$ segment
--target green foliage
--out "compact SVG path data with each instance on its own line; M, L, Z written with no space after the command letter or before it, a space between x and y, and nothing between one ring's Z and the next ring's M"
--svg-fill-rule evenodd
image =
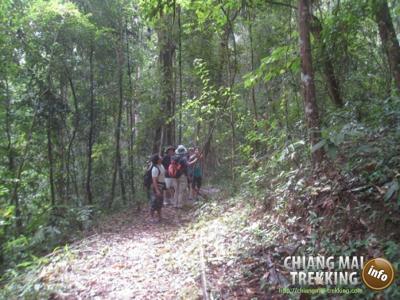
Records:
M164 147L166 124L174 124L175 141L170 137L168 143L177 143L178 127L182 128L182 144L207 147L207 180L223 183L229 178L231 190L238 189L243 197L235 198L237 202L247 202L250 208L259 207L284 220L285 226L271 225L271 231L260 224L248 229L256 238L257 248L269 244L275 236L301 234L305 242L298 250L304 254L341 253L351 254L369 251L380 241L380 250L398 266L398 248L393 234L386 240L376 240L380 232L395 230L400 202L399 181L400 99L396 93L374 13L377 1L313 2L312 13L321 23L320 37L314 30L310 36L317 99L321 123L321 141L310 150L301 92L297 15L289 2L224 0L138 1L69 1L53 0L18 1L2 0L0 4L0 117L1 124L0 155L0 240L3 254L2 268L8 269L6 279L17 285L20 274L42 264L34 255L41 255L78 236L80 231L91 226L99 214L109 212L110 197L115 197L113 208L123 208L130 205L140 206L147 200L141 185L142 168L150 153ZM330 62L345 107L334 107L329 91L326 62ZM317 149L325 149L326 156L320 173L310 167L310 156ZM31 283L19 297L34 298L37 287ZM165 86L168 79L174 94L172 103L166 103ZM400 8L397 2L390 1L390 11L396 17ZM393 214L385 216L375 207L378 203ZM354 234L342 224L363 228ZM395 299L399 294L389 289L384 296ZM170 59L171 71L162 67ZM395 30L399 31L397 19L393 17ZM116 151L117 135L121 150ZM124 204L123 189L129 200ZM366 212L371 222L364 221Z
M273 49L270 55L262 59L261 58L261 63L257 70L247 74L243 77L244 83L245 88L249 88L254 86L258 81L262 80L265 82L269 81L283 75L289 71L294 73L298 73L300 69L300 60L298 56L297 57L297 52L292 45L288 46L283 46Z
M191 112L197 122L201 122L215 120L217 115L222 118L228 113L227 109L229 105L233 105L237 98L239 96L233 92L229 87L217 87L211 83L210 74L206 62L200 59L194 61L195 68L198 76L199 76L203 86L200 96L198 98L188 99L185 103L184 110Z

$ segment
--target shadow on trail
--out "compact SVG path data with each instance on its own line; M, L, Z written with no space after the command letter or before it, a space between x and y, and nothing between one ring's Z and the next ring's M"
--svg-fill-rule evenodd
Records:
M41 281L51 286L54 291L50 298L55 299L176 299L181 288L190 284L196 287L196 278L186 270L177 268L172 256L175 250L168 241L174 238L178 230L187 225L192 221L191 209L175 209L163 207L163 220L159 223L151 223L147 211L139 212L129 211L121 212L109 217L86 237L72 244L68 253L61 258L55 257L50 264L43 269L40 275Z

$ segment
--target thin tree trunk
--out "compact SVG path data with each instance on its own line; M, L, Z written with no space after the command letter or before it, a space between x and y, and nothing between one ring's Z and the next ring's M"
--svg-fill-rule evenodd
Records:
M183 99L182 78L182 40L181 19L181 8L179 5L178 10L178 17L179 37L179 55L178 59L179 69L179 134L178 141L180 145L182 142L182 103Z
M74 108L74 118L72 135L69 141L67 149L67 156L66 160L67 176L66 174L67 180L66 184L67 188L68 193L69 192L72 179L71 170L70 166L71 162L72 150L73 144L75 140L77 131L79 127L79 115L78 102L74 84L73 83L72 79L67 70L66 70L73 98ZM77 198L79 198L79 194L77 194ZM77 189L75 192L78 193ZM73 163L74 165L74 161L73 159Z
M15 168L15 155L12 143L12 130L11 126L12 122L11 117L11 96L7 78L5 81L6 91L6 130L7 142L8 164L8 168L11 174L14 174Z
M79 187L78 186L77 175L76 173L78 172L72 172L72 178L71 178L74 188L74 193L75 191L76 198L78 202L75 203L79 204L82 202L78 199L80 199ZM73 149L72 150L71 155L73 158L74 166L76 163L76 156Z
M227 66L228 80L230 89L232 90L235 80L238 66L237 59L237 50L234 32L234 27L233 22L238 14L238 11L236 11L231 19L229 9L228 11L221 7L224 14L227 22L225 26L224 35L226 40L223 43L225 50L226 60ZM226 103L230 105L229 110L230 114L228 123L229 122L231 129L231 175L232 185L235 186L234 182L235 180L235 157L236 139L235 126L234 103L233 99L230 95ZM231 62L231 58L229 48L229 38L232 37L233 53L234 53L233 60L233 65Z
M316 16L312 16L312 25L310 28L312 33L319 43L321 45L322 55L323 72L326 79L329 95L333 103L338 107L343 107L343 101L341 96L339 83L336 77L334 70L332 59L326 48L325 42L323 40L321 36L322 28L321 22L319 20Z
M128 35L126 35L126 40L127 62L127 72L130 91L129 96L128 106L127 113L128 114L129 136L128 157L129 173L128 171L130 190L131 190L130 195L130 202L134 201L133 200L133 195L135 194L134 177L134 155L133 151L134 143L134 132L135 128L134 111L135 107L134 102L134 90L132 80L132 73L130 57L130 47L129 42ZM128 30L128 24L126 21L126 30Z
M236 55L237 51L235 38L233 32L233 23L239 13L237 9L231 18L230 13L221 6L221 9L226 18L226 23L224 27L220 43L219 51L219 66L217 70L216 80L216 84L217 88L224 86L224 79L223 77L224 67L227 62L228 67L229 85L232 90L237 70L237 59ZM209 127L208 136L207 140L204 147L204 155L206 160L209 153L211 149L211 142L213 134L215 127L216 117L210 123ZM229 42L230 34L232 34L232 41L235 55L234 58L233 73L232 75L231 70L229 58ZM224 107L228 102L226 100Z
M89 59L90 93L90 111L89 115L90 123L88 140L87 149L87 162L88 164L87 169L86 182L85 186L87 203L92 206L93 200L91 184L92 166L92 154L94 135L94 126L95 122L94 117L94 106L95 102L94 93L94 80L93 61L94 49L92 48L89 55Z
M68 175L67 168L66 142L67 138L67 122L68 100L68 79L65 71L60 73L60 101L63 109L57 113L60 115L59 126L57 126L57 142L56 144L58 149L57 153L59 154L59 165L57 169L56 176L56 189L58 193L58 202L61 204L65 204L69 202L70 196L69 190L67 190L67 181L66 176Z
M108 208L111 209L114 200L115 194L116 183L118 171L118 168L117 159L114 159L113 173L112 178L112 183L111 196L108 204Z
M33 117L26 144L24 149L22 158L20 163L18 167L17 173L15 177L16 179L12 192L11 199L11 203L14 204L15 208L16 228L17 233L22 233L22 222L18 191L20 185L22 174L27 157L32 137L33 129L36 123L36 111Z
M225 24L219 46L219 63L218 67L215 82L216 80L216 87L219 88L224 86L224 79L223 75L224 71L224 67L226 63L227 53L227 48L229 40L229 27ZM204 160L206 161L211 150L211 143L213 135L215 129L216 119L217 116L213 118L209 124L208 129L207 139L205 143L203 153L204 151Z
M235 158L236 142L235 123L233 103L233 99L231 99L230 112L230 116L231 136L231 177L233 188L237 187L236 186L235 181Z
M172 37L171 20L171 16L161 14L161 22L159 32L160 61L162 73L161 93L163 98L161 105L164 113L163 122L165 141L168 144L175 144L175 122L173 116L173 109L175 104L173 82L173 59L175 52L175 46Z
M252 23L253 19L251 18L249 18L249 26L248 26L250 45L251 65L251 71L253 72L255 68L254 63L254 53L253 40L252 27ZM255 88L256 87L252 86L251 93L251 97L253 108L254 117L256 122L254 122L255 124L255 128L257 128L257 124L258 116L257 106L255 94Z
M379 34L382 41L383 46L387 56L389 65L396 87L398 93L400 93L400 49L399 42L397 39L396 34L390 13L387 1L385 0L374 0L375 8L375 17L378 24Z
M15 162L14 151L12 143L12 128L11 123L12 125L11 112L11 97L7 77L5 78L6 100L5 106L6 112L5 122L7 141L7 146L8 166L8 170L12 178L16 177L15 176ZM4 262L4 256L2 246L4 244L7 234L8 226L4 224L3 229L3 233L0 237L0 267ZM17 202L18 200L18 194L17 196Z
M15 154L12 143L12 130L11 123L12 125L11 114L11 98L9 86L7 78L5 79L6 95L6 128L7 142L8 164L8 169L13 178L15 175ZM17 232L20 233L22 232L22 228L21 213L19 205L18 190L17 190L19 183L18 179L15 184L11 199L12 199L12 204L16 205L15 206L15 213ZM2 252L1 255L1 260L3 260Z
M228 15L226 15L229 27L228 36L229 41L229 35L233 36L232 37L233 51L234 57L232 66L231 59L229 49L227 43L227 57L228 71L230 87L232 91L235 80L238 67L237 60L237 50L234 32L234 26ZM235 175L235 165L236 157L235 159L236 147L236 135L235 128L234 99L230 95L230 115L231 137L231 176L232 184L234 187L236 186L235 181L236 176Z
M162 155L162 145L164 144L165 134L165 129L166 131L165 127L162 127L161 130L160 145L160 146L157 152L158 154Z
M162 137L162 125L160 124L158 124L156 128L155 133L153 144L152 153L158 153L160 148L162 145L161 139Z
M49 181L51 196L51 204L54 208L56 201L54 182L54 170L53 151L52 136L51 138L52 133L53 121L52 122L53 116L53 102L54 98L49 90L48 89L45 93L47 101L48 108L47 125L47 148L48 152L49 170Z
M121 150L120 146L121 134L122 116L123 104L123 51L122 40L120 40L117 51L118 75L119 99L119 103L117 121L117 125L115 135L116 146L115 161L113 176L112 187L112 191L111 198L109 204L109 208L111 208L114 199L115 193L115 189L117 173L119 174L120 183L121 187L121 191L123 203L126 204L127 200L126 199L126 195L124 179L122 165ZM123 34L121 34L119 39L122 39Z
M320 129L320 123L316 97L311 51L310 34L310 0L299 0L299 22L300 44L301 68L301 79L303 91L303 98L305 110L305 116L309 134L309 141L312 147L319 142L321 138ZM323 161L323 150L321 148L315 151L312 151L312 163L315 168Z

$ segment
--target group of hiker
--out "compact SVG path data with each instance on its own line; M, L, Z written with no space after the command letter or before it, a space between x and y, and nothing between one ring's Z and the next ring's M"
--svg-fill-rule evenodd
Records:
M203 156L197 147L187 149L184 145L177 146L179 147L169 146L165 148L164 156L157 154L152 155L151 160L145 174L144 184L147 189L150 205L150 215L153 220L156 212L160 221L161 219L161 213L163 205L171 205L175 208L182 208L184 203L188 200L197 200L202 182L202 166L201 161Z

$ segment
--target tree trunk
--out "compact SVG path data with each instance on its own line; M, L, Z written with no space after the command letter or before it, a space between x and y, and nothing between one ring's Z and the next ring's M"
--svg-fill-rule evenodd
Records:
M7 78L5 81L6 91L6 130L7 142L8 164L9 173L14 174L15 170L15 155L12 143L12 130L11 126L12 122L11 115L12 115L11 110L11 96Z
M162 147L162 140L161 142L162 135L162 131L163 129L161 124L158 124L155 130L155 134L153 144L152 153L154 154L159 152L160 147Z
M7 77L5 81L6 95L6 129L7 143L8 165L8 170L13 179L15 176L15 154L14 149L12 143L12 125L11 98L9 86ZM22 226L21 213L19 203L18 192L18 188L19 180L15 182L15 186L11 198L12 202L15 206L16 229L18 233L22 233ZM4 259L1 252L0 256L2 261ZM5 232L7 227L6 226L4 230Z
M115 158L115 162L113 175L112 186L112 191L111 198L109 204L109 208L111 208L114 198L115 194L116 180L117 172L119 175L121 190L122 198L124 205L127 202L126 197L126 193L122 165L121 150L120 146L121 134L122 117L123 103L123 56L122 35L121 33L119 44L117 50L118 77L119 97L119 103L117 120L117 124L115 134L116 147Z
M235 181L236 176L235 175L235 159L236 145L236 141L235 122L234 109L233 105L234 105L233 99L231 99L230 108L230 116L231 136L231 177L233 189L235 190L236 186Z
M231 62L231 58L229 48L227 43L227 52L226 50L227 56L228 72L230 87L232 91L235 80L238 67L237 60L237 49L235 40L234 27L232 22L229 17L229 14L226 13L227 23L229 27L228 32L228 42L229 40L229 34L232 38L233 50L233 63ZM235 181L236 176L235 171L235 166L236 158L235 160L236 146L235 115L234 111L235 105L234 99L230 95L229 100L230 112L230 118L229 122L231 127L231 176L232 184L234 187L236 186Z
M387 56L390 69L394 80L396 85L397 92L400 93L400 49L393 23L391 18L389 9L388 4L386 0L374 0L375 10L375 15L376 21L378 25L379 33L382 43Z
M51 204L54 208L56 201L54 182L54 172L53 149L52 136L53 118L53 102L54 98L48 88L45 94L46 98L48 107L47 115L47 148L48 152L49 172L49 181L51 196Z
M93 203L93 199L91 185L92 163L93 135L94 137L94 122L95 124L94 115L94 105L95 101L94 96L94 83L93 60L93 56L95 50L91 49L89 57L90 89L90 111L89 115L90 123L88 140L87 149L87 158L88 164L87 168L86 183L85 185L87 202L91 206Z
M320 129L320 122L316 98L315 86L311 52L310 33L310 0L299 0L299 22L300 44L301 68L301 79L303 94L303 98L305 110L305 116L309 134L309 141L312 147L319 142L321 138ZM312 163L315 168L323 161L323 150L321 148L315 151L312 151Z
M335 75L332 59L330 55L326 49L326 46L324 42L321 37L322 27L321 23L317 17L312 16L312 22L311 31L314 36L321 46L322 54L323 73L326 79L328 90L329 95L334 105L338 107L343 107L343 101L341 96L339 83Z
M179 5L178 10L178 17L179 37L179 55L178 59L179 69L179 126L178 143L181 144L182 142L182 103L183 99L182 78L182 40L181 19L181 8Z
M160 56L159 56L162 74L161 93L162 97L163 97L161 105L164 115L163 119L164 135L164 141L168 144L175 144L175 123L173 113L174 107L175 105L173 79L173 58L175 54L175 46L173 41L172 30L174 23L170 20L172 19L170 15L161 15L161 21L158 38L159 38ZM161 148L164 145L160 145Z
M66 149L68 130L67 120L68 102L68 78L65 69L60 75L60 102L62 109L58 111L59 116L59 120L57 128L57 150L59 162L56 173L56 188L58 195L58 203L64 205L69 203L70 197L69 189L67 190L67 180L66 176L68 175L67 170L67 160Z
M255 68L254 63L254 53L253 40L252 25L253 19L251 18L249 18L249 24L248 28L250 45L251 65L251 72L253 72ZM256 99L255 94L255 88L256 87L252 86L251 91L251 97L253 108L254 117L255 121L254 123L255 125L255 129L257 129L258 114L257 107Z
M126 35L126 41L127 63L127 73L129 85L130 92L129 93L129 97L127 113L127 118L129 129L128 163L129 167L129 171L128 171L130 191L129 196L130 194L130 202L134 201L133 200L133 195L135 194L134 175L134 155L133 151L134 145L135 115L134 117L135 105L135 93L132 81L132 72L130 56L130 47L129 42L128 35ZM126 21L126 32L128 29L128 24Z
M79 114L78 101L74 85L71 77L66 68L66 70L73 98L74 108L74 119L73 124L72 135L69 141L67 149L67 154L66 163L67 171L66 180L67 180L66 184L68 193L70 193L71 189L70 186L74 176L71 173L71 169L70 167L71 163L71 159L73 146L79 126ZM76 194L77 198L79 198L79 194L77 189L75 189ZM72 162L73 166L75 164L75 160L73 158Z
M228 56L227 51L228 44L229 40L229 26L225 24L219 46L219 63L215 79L217 89L224 86L224 79L223 75L224 71L224 67L226 64L226 60ZM203 152L204 154L204 161L207 161L207 158L211 150L211 143L216 124L216 118L219 116L215 116L209 124L207 138L205 143Z
M18 192L19 186L20 188L22 174L27 158L31 143L34 128L36 124L37 115L37 111L35 111L32 120L30 128L27 134L27 138L22 155L17 169L14 159L8 162L15 165L9 165L9 168L13 167L16 171L15 177L16 179L12 190L11 197L11 204L15 205L15 210L16 230L18 234L22 234L22 219ZM8 83L7 85L7 94L8 100L6 101L10 104L11 99L9 94L10 92L8 88ZM11 135L11 122L8 129ZM8 155L14 156L14 153ZM11 142L11 139L8 141ZM7 112L10 113L10 111Z

